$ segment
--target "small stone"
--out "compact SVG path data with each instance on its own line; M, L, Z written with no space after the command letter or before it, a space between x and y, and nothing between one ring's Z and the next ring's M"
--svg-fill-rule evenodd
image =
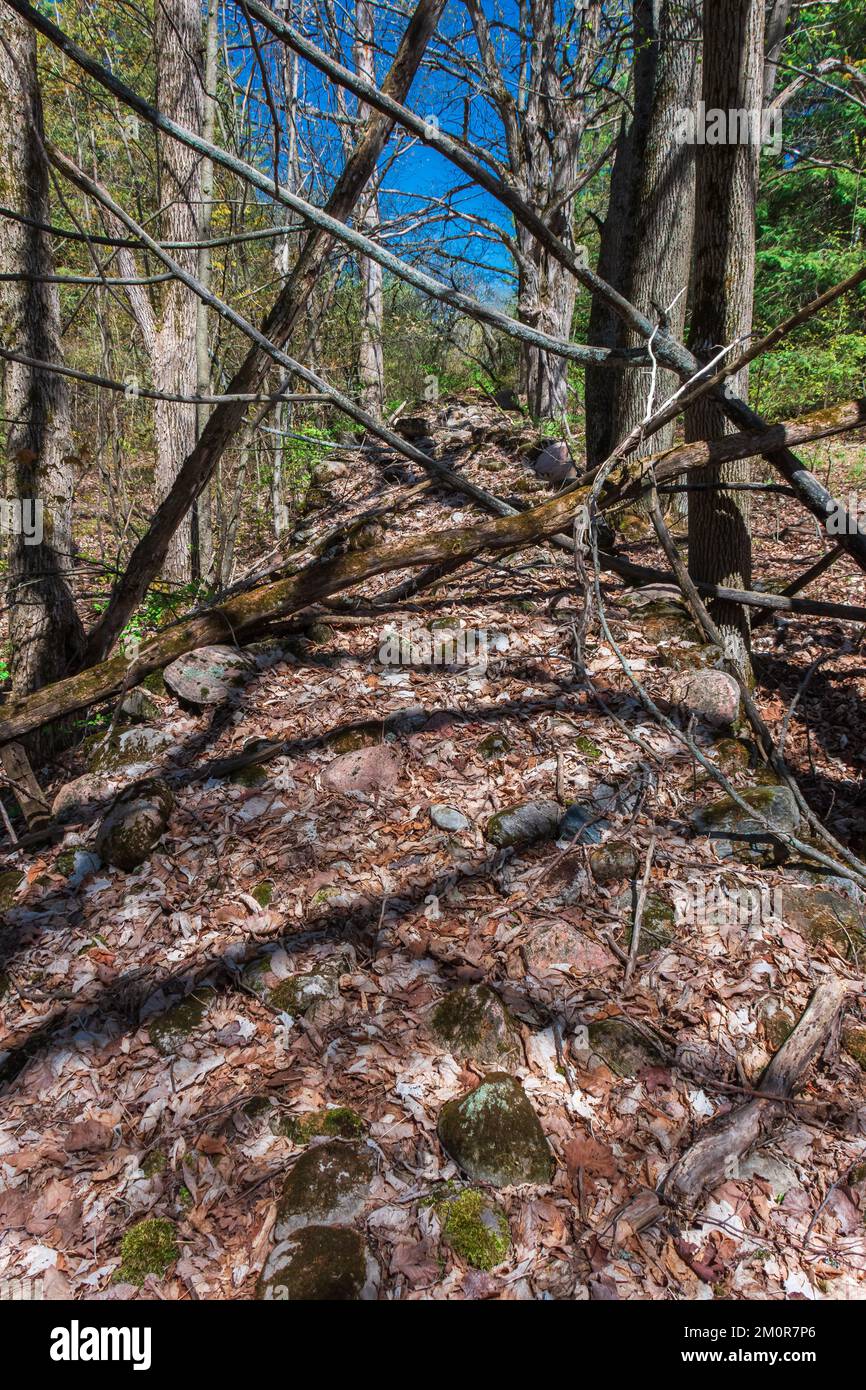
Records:
M466 816L456 808L443 804L433 804L430 808L430 815L432 823L440 829L456 833L464 831L469 828L470 823Z
M729 797L723 797L704 807L696 808L690 817L693 829L717 842L720 853L751 861L764 862L782 862L788 851L773 832L796 833L800 824L800 814L792 793L787 787L775 785L753 788L741 793L742 799L768 821L769 830L764 829L755 818L747 814Z
M121 703L120 712L128 720L138 723L146 723L159 717L161 712L159 705L143 688L137 687L129 692Z
M456 1164L473 1180L501 1187L525 1183L548 1184L553 1176L554 1162L547 1140L538 1119L519 1081L504 1073L491 1073L472 1091L457 1099L447 1102L440 1113L438 1131L443 1147Z
M614 962L614 957L607 949L597 944L577 929L562 920L531 926L522 939L523 951L528 970L537 977L552 972L569 973L577 976L594 975L609 968Z
M340 755L328 765L322 774L322 784L330 790L343 794L360 793L366 795L393 787L399 779L401 767L397 754L387 745L377 744Z
M768 995L761 1003L758 1010L760 1028L767 1048L771 1053L775 1053L789 1037L796 1023L795 1015L777 999Z
M484 759L490 761L501 758L511 751L511 743L504 735L492 733L479 742L477 750Z
M268 1257L257 1285L257 1298L269 1301L349 1301L361 1299L369 1282L369 1268L371 1264L362 1236L356 1231L336 1226L310 1225L296 1230L289 1238L278 1242Z
M241 688L255 669L255 663L236 648L220 645L209 645L190 652L171 663L164 671L165 685L179 698L190 704L202 706L221 703Z
M671 684L671 700L688 712L717 727L729 727L735 724L740 715L740 689L734 677L727 672L715 669L695 669L682 672Z
M562 815L560 804L551 800L531 800L513 805L491 816L486 827L485 838L494 845L500 848L511 846L522 847L536 842L555 838Z
M172 793L165 783L155 779L122 795L101 822L95 841L96 851L102 862L130 873L146 860L164 833L167 826L173 803Z
M630 842L618 840L610 840L591 851L589 857L590 868L595 880L603 884L636 877L640 868L640 860L636 849Z
M0 873L0 910L6 910L13 905L18 889L24 882L26 877L23 871L13 869Z
M574 841L585 844L599 844L602 839L602 832L607 829L608 823L600 817L598 809L575 802L568 806L560 821L556 836L557 840Z
M537 457L534 466L535 475L557 485L574 479L577 475L572 456L566 441L553 441Z
M444 998L433 1013L432 1022L433 1031L457 1059L472 1061L485 1068L500 1069L521 1066L524 1059L518 1031L511 1016L495 992L482 983L458 987Z
M611 1018L588 1025L590 1051L598 1055L618 1076L634 1078L643 1069L664 1064L665 1059L663 1053L638 1032L623 1018Z
M84 818L85 814L107 801L116 793L119 783L118 778L105 774L85 773L64 785L55 796L52 805L52 812L55 818L62 821Z
M277 1208L274 1238L278 1241L284 1240L296 1230L306 1225L340 1225L349 1223L360 1213L369 1197L370 1186L376 1171L374 1151L364 1143L330 1140L306 1150L293 1165L285 1181Z

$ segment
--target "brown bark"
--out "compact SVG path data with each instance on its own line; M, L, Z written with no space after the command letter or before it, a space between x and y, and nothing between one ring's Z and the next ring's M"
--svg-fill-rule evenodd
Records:
M158 0L155 9L155 36L157 83L156 103L167 115L195 133L202 133L205 108L202 15L200 0ZM153 376L156 389L186 396L196 394L196 329L199 310L197 299L182 283L171 281L164 294L154 342ZM167 136L159 137L159 192L162 209L161 230L164 241L195 241L198 235L201 200L201 158L196 152ZM156 402L154 412L156 457L155 480L158 499L167 496L185 459L195 445L197 433L196 406L177 402ZM186 518L176 530L165 555L164 572L168 578L183 583L192 576L190 517ZM177 251L177 260L193 275L198 267L196 251Z
M745 344L751 330L755 253L755 209L758 179L759 145L757 140L741 139L732 144L730 123L726 132L729 143L697 144L695 259L690 345L697 358L707 362L721 346ZM693 493L689 505L689 570L692 578L736 589L752 589L749 492L725 490L724 483L750 481L751 465L735 463L700 471L693 481L718 485L712 490ZM706 110L760 112L763 74L764 0L732 0L727 4L705 6L702 95ZM749 622L744 608L718 601L711 605L711 615L724 635L730 657L748 668ZM724 413L717 402L706 397L686 413L686 439L714 439L731 430ZM745 401L748 393L748 366L730 381L730 389Z
M19 519L35 523L29 537L15 519L8 538L8 601L12 683L15 694L26 694L63 677L80 659L85 639L71 593L73 464L68 391L63 376L18 362L6 362L2 403L8 427L5 443L5 499L24 509ZM7 202L22 210L36 225L50 222L47 167L42 146L43 119L36 64L36 36L26 22L7 14L0 49L0 125L6 170ZM48 237L38 226L7 223L0 246L2 271L23 272L30 278L2 286L2 338L33 359L54 363L61 360L58 288L44 280L55 270ZM51 741L44 737L29 746L34 757L48 756Z

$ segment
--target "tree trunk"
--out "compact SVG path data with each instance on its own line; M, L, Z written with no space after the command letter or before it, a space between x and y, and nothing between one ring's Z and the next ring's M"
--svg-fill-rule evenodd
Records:
M700 31L699 6L694 0L657 0L643 11L643 26L647 51L646 61L636 67L636 82L653 83L649 127L638 131L625 160L634 191L623 195L635 228L622 252L617 274L626 282L617 286L650 319L665 310L670 331L680 339L685 323L694 220L694 146L671 140L678 110L695 108L699 92L698 44ZM587 392L587 432L593 434L593 461L599 462L646 417L651 384L650 369L598 372L595 393ZM673 446L675 425L672 421L636 451L641 456ZM674 372L660 371L655 386L655 405L670 396L679 384ZM643 341L617 320L615 345L638 348ZM605 236L613 236L624 211L615 206L605 226ZM636 123L642 126L647 96L639 91L636 102Z
M204 120L204 62L200 0L176 0L171 6L159 2L155 8L155 36L157 79L157 106L169 117L196 133L201 133ZM161 391L189 396L195 393L197 373L196 332L198 316L198 300L184 285L174 280L166 289L156 330L153 363L154 386ZM159 136L161 230L164 241L197 241L201 192L201 157L187 146L167 136ZM168 494L182 464L195 445L197 433L196 406L177 402L155 403L156 489L160 501ZM192 576L191 523L189 514L172 537L163 567L166 578L186 583ZM198 268L195 250L175 252L179 264L193 276Z
M24 696L63 677L80 661L85 639L68 581L72 562L72 511L73 477L69 399L64 377L9 361L5 366L3 401L8 430L6 440L5 497L10 515L2 519L9 530L7 594L13 691ZM36 63L36 34L26 23L7 13L0 48L0 128L3 136L6 201L38 223L50 222L47 167L42 146L43 118ZM58 288L44 279L55 271L48 237L34 226L8 222L0 240L0 266L6 271L35 277L2 285L2 339L29 357L45 361L61 361ZM34 758L43 759L52 749L47 733L29 745Z
M206 141L213 142L215 128L218 33L218 0L208 0L205 31L205 56L203 106L203 134ZM192 516L193 545L192 565L193 577L211 578L214 565L214 550L211 488L208 484L196 500ZM199 299L196 303L196 394L210 394L212 381L210 342L210 316L206 305ZM214 181L213 160L205 157L201 163L200 186L200 206L197 231L202 244L210 238L212 221ZM197 254L197 279L208 289L211 282L212 250L203 244ZM211 408L201 403L196 408L196 437L202 436Z
M361 299L360 337L358 366L361 404L370 413L382 415L384 406L383 313L383 275L382 266L366 257L360 257ZM355 0L355 37L354 53L357 72L363 79L376 84L374 15L368 0ZM379 205L374 172L369 190L360 207L359 228L365 235L374 237L379 220ZM366 120L369 108L359 102L358 121Z
M760 120L747 123L758 138L696 146L696 223L692 319L690 345L697 358L707 361L721 346L739 342L741 347L751 330L755 253L755 213L758 179ZM751 589L751 545L749 492L725 489L724 484L750 481L750 463L732 463L699 471L694 482L716 484L713 490L693 492L689 507L689 571L693 579L743 590ZM759 112L762 98L764 50L764 0L731 0L705 6L702 95L706 110ZM710 605L710 614L724 634L730 658L749 671L749 619L742 606L716 601ZM719 404L706 397L686 414L686 439L715 439L732 430ZM746 400L748 389L748 367L730 380L731 392Z
M643 311L652 314L654 300L668 305L674 294L663 296L677 277L687 281L693 205L693 157L672 141L673 113L679 107L691 105L696 95L696 54L688 40L694 27L691 4L668 0L634 0L634 84L632 121L620 129L614 160L607 211L602 230L597 273L633 303L640 301ZM603 461L618 441L645 415L649 378L643 373L617 373L592 367L586 370L586 460L593 465ZM604 301L595 297L591 308L589 338L592 344L611 347L636 346L640 341ZM677 232L688 236L684 250ZM643 241L646 234L654 236L651 245ZM625 382L624 376L635 375L637 381ZM670 228L667 219L674 217L676 228ZM678 308L684 316L685 297Z

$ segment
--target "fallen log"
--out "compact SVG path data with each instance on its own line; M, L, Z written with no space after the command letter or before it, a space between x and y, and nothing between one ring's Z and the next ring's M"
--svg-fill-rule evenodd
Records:
M498 514L497 519L469 528L425 534L397 544L316 562L269 584L231 596L220 606L195 615L158 634L130 664L122 653L28 696L1 704L0 744L7 743L55 719L121 693L185 652L214 642L252 638L270 624L380 573L446 564L451 570L482 552L517 550L548 536L571 552L575 542L561 531L580 513L589 489L577 487L521 513L450 470L443 470L447 483L465 492ZM799 439L822 437L866 424L866 401L861 399L773 430L797 429ZM687 467L698 466L722 449L727 457L746 456L757 451L761 435L750 432L702 444L696 460L694 445L683 446L682 455L688 457ZM673 450L659 456L658 471L663 477L683 471L681 451ZM611 566L640 579L658 579L658 572L644 571L614 557L606 557ZM604 501L606 508L620 504L633 487L630 479L626 486L612 487ZM769 606L808 603L775 595L753 595L751 599Z
M783 1118L787 1104L803 1081L807 1071L826 1045L844 1005L849 986L845 980L835 979L819 984L795 1029L771 1060L754 1089L761 1095L710 1123L670 1169L654 1193L640 1193L616 1213L615 1222L618 1230L643 1230L656 1223L670 1208L692 1210L702 1197L727 1179L736 1178L739 1160L771 1132Z

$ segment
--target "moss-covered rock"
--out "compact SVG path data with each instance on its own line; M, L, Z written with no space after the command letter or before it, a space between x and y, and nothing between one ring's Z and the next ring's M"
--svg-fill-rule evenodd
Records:
M491 733L481 740L477 746L477 751L485 760L490 761L501 758L511 751L512 746L505 734Z
M276 1240L285 1240L294 1230L307 1225L348 1224L364 1208L376 1169L374 1151L363 1143L331 1140L307 1149L294 1164L287 1177L278 1203L274 1234Z
M456 1196L443 1202L439 1210L444 1238L455 1253L472 1267L483 1270L491 1270L506 1259L510 1245L510 1231L506 1215L479 1190L466 1189Z
M558 803L552 800L539 799L517 803L498 812L489 818L485 831L485 838L492 844L500 848L509 847L522 847L541 841L555 838L562 818L562 811Z
M153 1017L148 1025L148 1035L153 1046L164 1056L172 1056L178 1052L188 1037L200 1027L215 993L211 988L200 989L166 1011Z
M105 863L129 872L140 866L148 857L164 833L173 805L173 796L166 783L157 778L132 788L121 796L103 819L96 836L95 847L99 858Z
M602 884L635 878L640 868L640 862L637 850L631 842L620 840L610 840L590 851L589 857L590 869L596 881Z
M172 1222L166 1219L149 1218L139 1222L128 1230L121 1241L121 1264L114 1277L115 1282L132 1284L140 1286L150 1273L162 1279L169 1268L178 1258L180 1253L175 1236L175 1228Z
M491 1073L471 1092L444 1105L439 1117L438 1130L440 1140L447 1153L470 1179L498 1187L526 1183L546 1184L551 1180L554 1166L552 1154L538 1119L519 1081L503 1073Z
M306 1144L312 1139L318 1137L353 1139L362 1137L367 1129L366 1121L352 1108L344 1106L336 1106L298 1115L280 1115L273 1124L274 1131L290 1139L297 1144Z
M831 941L845 956L866 946L866 912L857 902L834 889L795 884L785 882L782 894L782 912L785 922L813 943Z
M338 730L326 737L325 742L326 746L339 754L354 752L362 748L373 746L381 740L382 726L378 724L349 729Z
M85 745L88 752L88 767L91 772L132 772L136 769L149 769L174 743L173 735L148 725L142 725L114 732L107 740L101 733L90 736Z
M361 1298L368 1276L368 1257L363 1239L357 1231L336 1226L309 1225L294 1232L290 1237L279 1242L269 1255L257 1285L257 1297L262 1300L297 1301L347 1301Z
M126 720L136 723L148 723L160 717L161 712L160 707L148 692L140 686L130 691L121 703L121 714Z
M842 1038L843 1047L856 1062L862 1070L866 1072L866 1026L860 1025L853 1025L848 1027L843 1031Z
M7 911L13 904L18 891L25 879L24 871L13 869L0 873L0 911Z
M630 1025L625 1018L616 1017L589 1024L588 1031L590 1049L607 1064L610 1069L622 1077L632 1078L645 1068L662 1065L665 1059L663 1053Z
M229 781L234 785L250 788L262 785L268 780L268 774L266 768L259 763L251 763L232 772L229 777Z
M638 958L643 958L670 944L675 934L676 912L674 906L661 893L649 893L645 899L638 950ZM633 921L630 920L627 935L627 948L630 949L633 931Z
M327 962L315 970L287 977L268 993L267 1000L271 1007L292 1016L307 1015L324 1004L339 997L339 977L344 973L347 963L343 956Z
M181 700L197 706L222 703L243 686L255 670L255 662L236 648L219 645L211 645L194 650L177 659L164 669L164 680L169 690Z
M748 789L741 794L744 801L768 822L769 830L765 829L755 817L742 810L732 798L726 796L693 811L691 821L694 830L715 840L721 854L731 854L740 859L765 863L782 863L789 853L775 832L795 835L800 825L800 814L793 795L786 786L770 785Z
M439 1004L432 1015L432 1027L435 1034L457 1059L474 1061L479 1065L495 1071L522 1065L523 1055L519 1035L513 1019L493 990L482 984L469 984L452 991Z

